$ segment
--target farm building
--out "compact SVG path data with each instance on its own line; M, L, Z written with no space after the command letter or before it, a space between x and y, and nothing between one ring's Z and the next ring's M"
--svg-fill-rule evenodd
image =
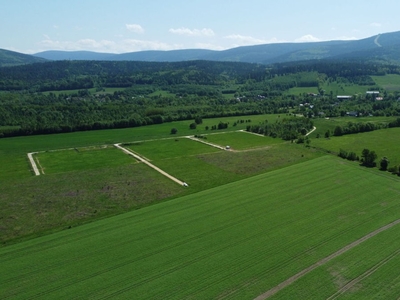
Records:
M339 100L347 100L352 99L352 96L348 95L338 95L337 98Z

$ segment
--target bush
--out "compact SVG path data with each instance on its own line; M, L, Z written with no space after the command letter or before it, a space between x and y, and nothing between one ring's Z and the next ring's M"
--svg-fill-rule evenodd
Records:
M178 130L176 128L172 128L171 130L171 134L176 134Z

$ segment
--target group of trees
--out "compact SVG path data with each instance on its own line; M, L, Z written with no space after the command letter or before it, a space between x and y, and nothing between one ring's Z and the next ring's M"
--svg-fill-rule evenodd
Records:
M378 157L377 153L375 151L367 149L363 149L363 150L360 157L354 152L348 152L340 148L338 156L348 160L355 161L360 161L362 166L373 168L371 167L377 167L377 163L376 161ZM379 166L381 171L388 171L394 174L396 174L400 176L400 166L394 166L390 168L389 167L389 159L385 156L380 159Z
M325 81L351 82L362 77L365 83L369 74L399 73L399 68L368 63L336 62L332 65L322 62L292 63L278 64L268 67L256 64L227 62L193 61L173 63L140 62L72 61L57 61L47 63L0 68L0 89L7 92L0 92L0 126L8 126L8 129L0 129L0 136L7 136L132 127L181 120L190 120L198 116L209 118L263 114L286 114L293 111L310 118L322 116L345 116L347 111L355 110L364 115L400 115L400 105L396 93L385 95L385 101L376 101L359 96L347 101L338 102L332 94L326 95L319 85ZM301 128L293 127L290 123L278 126L273 124L255 126L249 130L286 139L294 139L301 132ZM374 130L377 125L354 123L338 127L332 134L337 135ZM284 93L291 87L319 87L320 96L305 94L296 96ZM108 93L106 87L122 88ZM77 90L68 94L64 91L70 89ZM396 122L388 126L399 126L400 121ZM299 105L310 102L314 105ZM54 90L64 90L56 94ZM49 90L53 92L42 93ZM307 126L301 126L308 130Z
M313 122L309 118L289 117L287 118L278 119L275 123L270 123L267 121L257 125L248 125L246 129L247 131L273 137L275 138L278 137L284 140L294 140L299 138L299 136L303 136L307 134L313 127Z
M377 130L382 128L387 125L373 123L369 122L364 123L360 122L348 122L347 125L339 125L335 127L333 134L335 136L342 136L342 135L358 133L367 132Z

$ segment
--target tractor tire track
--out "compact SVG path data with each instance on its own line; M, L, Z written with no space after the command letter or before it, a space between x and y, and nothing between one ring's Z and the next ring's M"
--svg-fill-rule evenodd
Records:
M297 280L319 267L325 264L335 258L357 246L363 242L369 239L386 230L391 228L400 223L400 219L397 220L382 227L370 233L337 251L321 260L315 263L309 267L303 270L291 277L281 283L273 288L255 298L255 300L261 300L266 299L274 295Z

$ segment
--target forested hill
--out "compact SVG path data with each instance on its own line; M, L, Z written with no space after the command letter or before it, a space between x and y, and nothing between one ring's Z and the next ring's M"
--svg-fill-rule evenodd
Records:
M400 63L400 31L398 32L386 33L359 40L341 41L314 42L310 43L280 43L238 47L222 51L218 51L199 49L175 50L167 51L143 51L121 54L84 52L48 51L35 54L35 56L52 60L68 60L72 59L79 60L141 61L170 62L194 60L229 61L268 64L280 62L297 61L318 59L335 58L340 59L344 57L361 57L365 59L386 59L392 62Z
M27 64L42 62L46 61L46 59L16 52L2 49L0 49L0 67Z
M166 85L185 84L218 85L228 82L243 82L247 79L265 75L265 66L256 64L229 62L195 61L179 62L170 63L166 62L138 62L124 61L120 62L102 61L56 61L51 62L0 68L0 90L14 91L18 90L39 91L46 91L80 89L86 89L94 87L117 87L121 88L145 84Z

